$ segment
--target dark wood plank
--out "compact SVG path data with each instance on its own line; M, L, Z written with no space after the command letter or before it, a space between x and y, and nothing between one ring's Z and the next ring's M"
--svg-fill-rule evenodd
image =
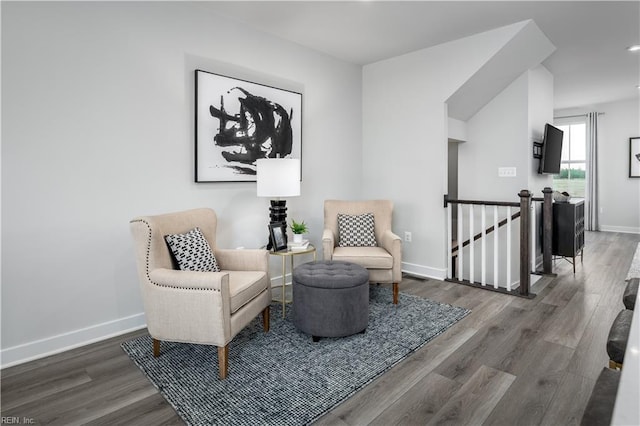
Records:
M563 307L567 305L573 297L577 291L582 290L582 281L570 274L569 274L558 277L550 287L550 291L541 299L541 303L551 304L556 306Z
M371 422L380 414L402 397L408 390L428 374L439 364L450 356L474 334L475 330L464 327L458 327L454 326L386 373L332 411L332 414L348 424L359 424Z
M62 424L85 423L116 411L157 393L157 391L142 374L133 375L121 374L113 374L110 379L86 383L11 409L6 412L3 407L3 416L25 416L35 419L40 424Z
M575 348L578 344L589 322L590 322L596 307L600 299L600 295L594 294L587 294L581 291L577 291L574 295L571 300L563 310L559 312L554 322L547 330L544 339L550 342L557 343L568 347Z
M173 409L160 394L155 394L127 405L121 409L112 412L106 415L86 423L87 425L96 426L129 425L145 425L164 426L183 425L185 424L177 415Z
M515 379L515 376L482 365L467 382L453 395L427 424L432 425L475 425L482 424L505 394Z
M570 426L576 426L580 425L581 419L596 381L579 375L569 373L565 373L551 402L546 408L544 416L540 424L551 426L559 425Z
M44 398L66 390L74 389L78 386L91 382L91 377L83 370L74 370L61 373L53 374L47 374L43 379L34 380L28 377L24 377L23 380L3 380L2 389L3 393L2 398L2 405L3 413L19 406L31 403L36 403Z
M600 372L601 368L608 365L609 358L606 349L606 344L610 328L617 314L616 310L605 304L600 304L596 309L582 337L577 346L574 354L567 369L568 372L590 378L594 383Z
M501 399L485 423L487 425L501 426L506 424L523 425L530 425L539 424L545 413L546 408L554 396L573 353L572 349L558 344L550 343L540 339L536 339L530 350L522 360L517 376L505 397Z
M464 345L451 356L446 359L435 371L439 374L462 383L464 383L470 379L483 364L483 360L489 359L486 354L495 352L495 348L500 348L506 344L514 323L525 313L525 310L507 307L498 314L493 321L485 326L472 336L468 343Z
M426 376L408 390L405 394L369 424L382 426L393 425L408 425L425 424L435 415L458 390L462 386L458 383L432 372Z

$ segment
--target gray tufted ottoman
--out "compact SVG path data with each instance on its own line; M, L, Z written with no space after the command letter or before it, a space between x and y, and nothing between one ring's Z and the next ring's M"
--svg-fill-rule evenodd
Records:
M346 336L360 332L364 332L368 324L369 302L369 274L366 269L353 263L337 261L319 261L302 264L293 270L293 321L295 326L302 331L311 335L314 341L318 341L320 337L337 337Z

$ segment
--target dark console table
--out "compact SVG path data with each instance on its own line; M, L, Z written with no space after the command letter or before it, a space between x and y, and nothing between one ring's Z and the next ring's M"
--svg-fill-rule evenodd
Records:
M584 237L584 199L572 199L567 202L553 202L553 220L552 225L553 229L552 250L552 255L562 257L570 261L573 265L573 271L575 275L575 261L578 254L581 256L581 263L583 259Z

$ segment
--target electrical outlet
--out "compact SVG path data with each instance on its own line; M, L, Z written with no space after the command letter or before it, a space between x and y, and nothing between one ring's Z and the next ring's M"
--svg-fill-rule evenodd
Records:
M412 240L412 233L407 231L404 234L404 241L410 243Z

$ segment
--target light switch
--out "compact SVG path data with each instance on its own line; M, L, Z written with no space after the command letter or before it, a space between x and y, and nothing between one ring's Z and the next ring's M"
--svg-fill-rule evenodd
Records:
M516 172L516 167L499 167L498 172L498 176L501 177L516 177L517 173Z

